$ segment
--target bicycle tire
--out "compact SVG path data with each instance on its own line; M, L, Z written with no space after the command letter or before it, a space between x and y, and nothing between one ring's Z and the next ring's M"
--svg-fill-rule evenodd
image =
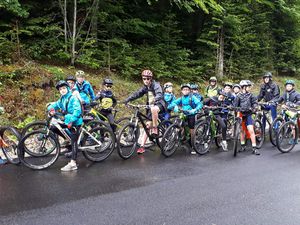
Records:
M87 149L88 150L82 150L82 152L85 158L93 162L100 162L106 160L112 153L114 149L115 145L115 136L111 129L108 128L108 127L101 126L91 129L93 130L87 131L91 134L96 134L92 136L103 143L102 144L104 143L104 146L99 146L102 148L97 150L96 149L92 150L97 143L95 145L95 140L91 139L91 137L87 134L86 133L81 141L81 147L87 147L87 146L91 147L91 150Z
M240 140L239 135L240 137L241 126L241 122L239 118L238 121L237 119L234 125L234 132L233 147L233 156L236 157L238 153L238 145Z
M22 138L25 134L30 132L34 130L43 129L45 126L46 128L46 121L44 121L38 120L40 121L35 121L28 124L24 127L21 133Z
M18 155L21 162L27 167L36 170L40 170L45 169L49 167L55 163L59 156L60 152L60 145L56 135L52 132L50 131L47 135L47 131L43 130L36 130L26 134L20 141L18 147ZM42 142L42 145L46 145L44 141L49 139L48 146L49 144L53 145L52 150L48 152L43 152L45 148L41 149L41 145L39 144L38 150L36 148L35 150L39 151L39 155L38 153L30 152L30 146L27 146L27 139L29 139L28 142L30 142L30 137L33 137L34 140L36 134L36 141ZM55 154L52 154L55 149ZM49 158L50 156L50 160L46 160ZM43 161L45 160L46 162Z
M298 138L298 128L296 124L292 121L289 121L285 123L280 127L278 134L276 138L276 142L277 148L280 152L284 153L288 153L289 152L295 147L297 138ZM287 134L288 135L292 134L291 127L292 126L293 126L295 130L295 137L296 138L292 137L293 138L287 137L288 141L293 141L293 143L288 143L288 147L286 148L283 147L285 142L284 138Z
M117 151L120 157L125 160L130 158L136 150L140 133L140 129L138 125L136 128L135 124L131 123L128 123L122 127L117 137ZM128 150L128 153L125 151ZM127 146L126 144L127 142Z
M174 125L169 126L165 132L162 138L161 147L161 152L165 157L169 157L173 155L178 147L180 143L180 138L179 134L181 129L180 128L177 124L172 124Z
M256 146L259 150L261 148L264 142L265 138L265 129L264 129L261 121L257 119L255 120L254 121L254 129L256 141Z
M2 151L7 160L11 163L16 165L20 163L20 160L18 156L18 152L17 148L18 144L21 139L21 134L13 127L6 127L1 130L1 136L5 143L8 144L8 147L6 147L2 146Z
M279 130L281 126L284 122L284 119L281 117L277 117L273 122L270 129L270 141L272 145L276 147L277 143L276 145L276 140L278 133Z
M211 143L212 140L211 133L208 129L210 130L210 125L204 120L205 121L201 121L195 128L194 133L195 131L194 137L192 141L192 144L193 148L198 154L203 155L210 151ZM207 133L208 131L208 135L206 135Z

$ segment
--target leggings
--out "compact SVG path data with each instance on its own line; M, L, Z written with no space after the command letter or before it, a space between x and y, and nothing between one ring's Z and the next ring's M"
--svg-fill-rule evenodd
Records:
M227 127L225 122L223 118L219 115L216 116L216 120L217 120L222 132L222 139L225 140L226 140L226 133Z

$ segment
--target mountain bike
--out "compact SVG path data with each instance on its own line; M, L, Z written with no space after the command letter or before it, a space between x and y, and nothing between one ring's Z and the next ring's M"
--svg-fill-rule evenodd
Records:
M104 160L110 156L114 149L115 143L115 136L110 128L101 125L94 128L90 128L88 124L77 127L78 128L67 129L60 115L53 116L49 116L46 122L46 126L43 129L35 130L25 134L20 141L18 145L18 155L22 163L29 168L39 170L44 169L55 163L59 156L61 148L58 136L61 136L65 139L71 142L71 132L75 129L79 129L78 146L78 150L82 152L85 158L94 162L99 162ZM58 131L59 135L52 131L56 129Z
M0 147L4 155L9 162L13 164L19 164L20 162L19 157L18 159L17 148L18 144L21 138L21 136L19 132L13 127L7 126L9 127L2 127L0 130Z
M175 117L173 122L165 131L162 137L161 148L161 152L165 157L169 157L172 156L179 147L186 143L191 142L191 139L190 130L188 126L186 121L187 117L184 110L180 109L179 110L179 116Z
M300 113L297 109L289 108L284 111L286 117L286 122L285 122L280 126L276 139L276 145L279 151L283 153L287 153L291 151L295 146L298 142L299 135L300 119Z
M205 107L204 114L205 119L200 121L195 127L195 131L194 140L192 141L193 147L196 152L201 155L206 154L210 150L213 139L214 140L217 147L219 148L221 147L222 137L222 132L219 123L216 118L217 115L221 115L224 113L220 112L216 112L216 110L227 109L229 108L225 107L217 107L211 106L213 107Z
M235 117L234 128L233 148L233 153L235 158L236 157L239 151L238 150L240 143L240 136L242 131L245 135L245 141L250 140L250 134L247 128L246 123L246 119L242 113L246 110L245 109L237 107L238 108L233 108L237 113ZM258 149L262 147L265 138L264 131L261 121L257 119L254 119L254 125L253 123L254 128L254 132L256 140L256 146ZM251 110L253 109L247 109L247 111ZM254 114L254 112L251 113Z
M128 107L134 110L134 112L131 118L129 123L125 124L120 130L117 136L117 148L119 156L124 159L129 159L137 149L139 137L140 137L140 130L143 129L148 137L149 137L150 141L156 144L160 147L162 137L165 130L172 122L167 120L164 121L158 120L158 134L155 138L150 134L151 127L147 127L146 122L153 120L146 115L141 112L142 109L150 109L152 105L141 105L127 104L127 108Z

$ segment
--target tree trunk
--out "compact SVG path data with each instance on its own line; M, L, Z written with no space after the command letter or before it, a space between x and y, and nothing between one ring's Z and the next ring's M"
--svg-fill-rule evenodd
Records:
M74 0L74 7L73 24L72 40L72 44L71 61L71 65L74 66L75 62L76 53L75 49L76 51L76 28L77 20L76 22L77 18L77 0Z
M67 33L67 0L64 0L64 29L65 45L65 50L66 54L68 52L68 48L67 44L68 40Z
M98 11L99 5L99 0L95 0L95 7L93 9L92 15L92 19L91 24L92 22L91 33L92 37L94 37L97 41L98 25L98 19L97 14L99 10Z
M218 34L218 42L217 57L216 74L218 77L222 78L224 75L224 30L223 26L219 29Z

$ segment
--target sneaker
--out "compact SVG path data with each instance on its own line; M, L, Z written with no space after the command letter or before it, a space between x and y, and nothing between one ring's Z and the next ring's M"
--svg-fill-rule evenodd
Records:
M246 150L246 145L242 145L240 150L238 151L241 152L242 152Z
M259 151L255 146L252 151L252 154L259 155L260 155L260 152Z
M76 164L76 163L69 162L67 165L61 168L61 171L65 171L64 172L77 170L78 168Z
M140 147L139 149L138 147L137 153L139 154L143 154L145 151L144 147Z
M228 147L226 139L225 141L224 139L221 143L221 144L223 151L228 151Z
M193 149L192 148L191 153L192 155L196 155L198 153Z
M0 165L4 165L8 162L6 161L8 160L0 158Z

